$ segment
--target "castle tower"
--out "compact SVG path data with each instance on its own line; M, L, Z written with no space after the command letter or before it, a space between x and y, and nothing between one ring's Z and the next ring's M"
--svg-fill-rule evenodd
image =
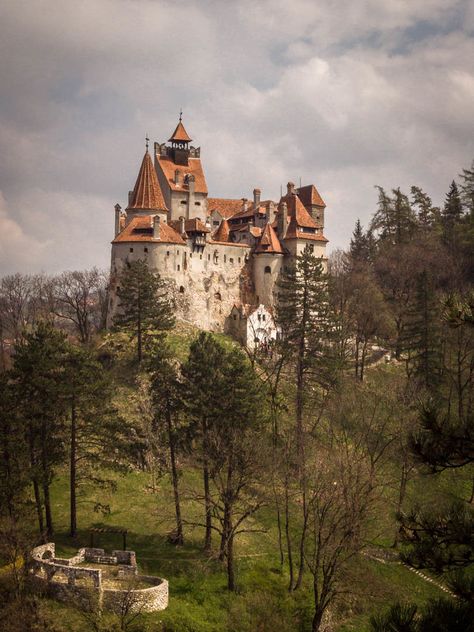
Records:
M135 185L134 190L129 192L129 199L126 211L127 218L126 223L128 224L134 217L146 215L157 214L162 216L163 221L167 222L167 216L168 210L166 206L162 192L148 149L148 138L147 140L146 151L142 161L138 176Z
M254 251L253 264L253 271L255 291L258 303L270 308L274 305L274 295L275 285L280 273L284 252L283 248L271 224L267 223L257 246Z
M185 129L180 115L179 121L174 131L168 141L169 145L165 143L155 143L155 168L169 212L169 220L178 221L180 217L185 217L186 220L198 218L204 223L207 216L207 186L200 158L200 149L190 146L191 138Z

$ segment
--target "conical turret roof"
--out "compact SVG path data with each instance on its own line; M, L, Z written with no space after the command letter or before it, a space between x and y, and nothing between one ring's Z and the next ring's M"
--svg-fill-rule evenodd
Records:
M143 158L142 162L133 192L132 198L127 208L134 209L167 210L165 202L151 158L147 150Z
M224 242L229 242L229 237L230 231L228 221L224 218L221 222L218 228L213 236L213 241Z
M192 140L189 136L184 127L180 118L179 122L172 135L168 142L189 142Z
M280 242L275 232L270 223L267 223L264 228L263 232L256 249L255 250L256 254L264 253L279 254L284 254L284 252Z

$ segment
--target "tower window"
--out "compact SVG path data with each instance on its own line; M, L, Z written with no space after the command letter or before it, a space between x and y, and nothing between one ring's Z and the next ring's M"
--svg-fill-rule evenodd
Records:
M201 202L195 202L195 206L201 206Z
M234 259L232 258L230 258L229 261L230 263L234 263Z
M271 273L271 267L269 266L265 266L264 271L264 273Z
M181 199L180 204L185 205L186 204L186 200L182 200Z
M144 252L147 253L148 253L148 247L144 247Z
M129 249L130 253L133 253L134 250L133 247L130 247Z
M167 255L169 258L170 254L170 251L167 251L166 253L166 257Z
M184 286L180 286L179 291L180 293L184 294Z
M180 271L180 266L178 263L177 267L177 271Z

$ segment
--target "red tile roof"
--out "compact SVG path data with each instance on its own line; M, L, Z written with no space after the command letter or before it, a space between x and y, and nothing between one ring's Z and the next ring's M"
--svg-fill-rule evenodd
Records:
M215 210L217 210L221 215L223 217L227 219L241 210L242 206L242 199L234 199L212 198L208 198L208 214Z
M160 167L170 187L174 191L189 191L189 186L184 181L186 175L193 175L195 179L195 192L198 193L208 194L207 186L200 159L198 158L188 158L188 165L176 165L169 156L157 156L157 163ZM179 169L181 176L179 184L175 183L175 169Z
M168 142L189 142L192 140L187 133L180 119L171 137Z
M163 221L160 222L160 237L158 240L153 238L153 216L151 215L134 217L124 229L117 236L112 243L135 242L176 243L184 246L185 242L181 237L173 228Z
M139 209L162 210L166 210L166 207L163 196L154 167L150 156L147 150L144 156L139 172L133 192L132 198L127 209Z
M255 253L265 253L280 254L284 254L282 246L277 236L275 231L269 223L267 223L264 228L263 232L256 249L255 248Z
M317 228L318 225L308 212L298 196L294 192L281 197L280 204L284 202L287 204L288 213L288 217L296 219L296 224L301 227L312 228Z
M325 208L326 206L318 191L314 185L306 185L308 186L300 187L297 191L298 195L304 206L309 206L313 205L318 206Z
M209 228L201 222L202 221L198 218L189 219L184 221L184 229L186 233L198 232L205 233L209 233L211 232ZM174 220L169 222L169 224L176 232L180 233L180 220Z
M214 244L225 245L231 247L235 247L250 248L249 244L244 243L224 242L216 240L212 238L213 239L208 239L207 243L210 244Z
M248 204L247 209L241 209L234 215L229 219L240 219L249 217L253 217L254 213L254 206L253 202ZM264 215L266 214L266 210L265 206L260 205L258 210L259 214ZM242 207L242 202L241 205Z
M228 242L230 233L229 229L229 225L225 217L221 222L218 228L213 235L213 239L219 242Z

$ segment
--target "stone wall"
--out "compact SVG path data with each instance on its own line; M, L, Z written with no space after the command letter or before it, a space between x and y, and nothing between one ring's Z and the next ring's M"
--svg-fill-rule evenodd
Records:
M140 580L153 584L150 588L123 590L115 590L103 589L103 607L120 614L126 605L132 611L147 612L151 612L165 609L168 605L169 591L168 581L166 580L151 576L139 576Z

